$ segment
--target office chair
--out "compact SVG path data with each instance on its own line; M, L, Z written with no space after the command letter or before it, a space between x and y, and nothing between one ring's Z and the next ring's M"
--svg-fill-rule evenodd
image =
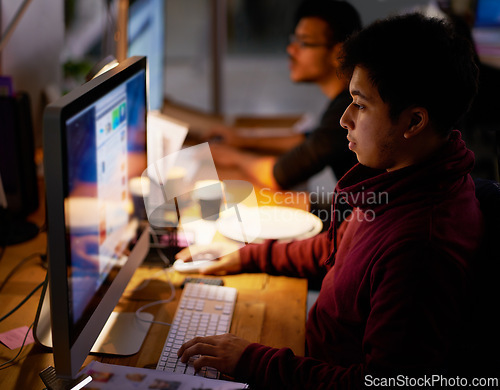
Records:
M475 179L476 193L485 222L485 233L477 261L477 278L474 283L472 329L473 346L471 359L478 365L477 369L487 373L497 372L500 365L500 324L499 318L500 286L499 280L500 276L500 184L493 180Z

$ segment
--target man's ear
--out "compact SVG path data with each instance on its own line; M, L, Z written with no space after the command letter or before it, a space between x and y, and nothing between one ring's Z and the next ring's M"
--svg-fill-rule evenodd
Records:
M429 125L429 117L427 109L420 107L414 107L409 109L408 116L409 116L408 123L408 129L404 133L404 138L408 139L413 137L417 135Z
M342 43L336 43L330 50L330 61L332 65L336 68L339 68L340 64L340 62L339 58L341 54L342 50Z

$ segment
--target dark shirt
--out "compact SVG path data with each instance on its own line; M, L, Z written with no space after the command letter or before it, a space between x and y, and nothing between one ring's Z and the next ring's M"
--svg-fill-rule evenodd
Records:
M348 91L345 90L330 102L322 116L319 124L307 137L305 141L280 157L274 166L273 173L276 181L283 188L291 188L305 181L329 165L338 180L357 162L355 154L348 149L348 142L346 138L346 130L340 126L340 119L352 100Z

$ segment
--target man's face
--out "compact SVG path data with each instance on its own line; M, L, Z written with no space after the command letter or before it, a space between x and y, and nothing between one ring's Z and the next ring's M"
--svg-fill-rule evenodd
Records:
M373 168L389 170L399 169L406 165L406 160L404 144L404 132L408 129L401 117L396 122L392 121L389 115L389 107L381 98L378 91L369 78L368 72L364 68L357 66L354 71L349 88L353 101L348 107L340 120L341 126L348 130L349 148L356 153L358 161L363 165Z
M290 58L290 77L293 82L313 82L320 83L325 79L336 76L336 70L332 64L331 57L332 50L327 39L328 24L321 19L313 17L307 17L301 19L297 25L291 41L287 47L287 51Z

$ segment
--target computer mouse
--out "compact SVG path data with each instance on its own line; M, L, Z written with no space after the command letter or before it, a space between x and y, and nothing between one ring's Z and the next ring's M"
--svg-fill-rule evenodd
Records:
M180 259L176 260L173 265L174 270L180 273L197 273L211 262L215 260L213 254L208 253L206 254L200 254L193 257L193 261L184 261Z

